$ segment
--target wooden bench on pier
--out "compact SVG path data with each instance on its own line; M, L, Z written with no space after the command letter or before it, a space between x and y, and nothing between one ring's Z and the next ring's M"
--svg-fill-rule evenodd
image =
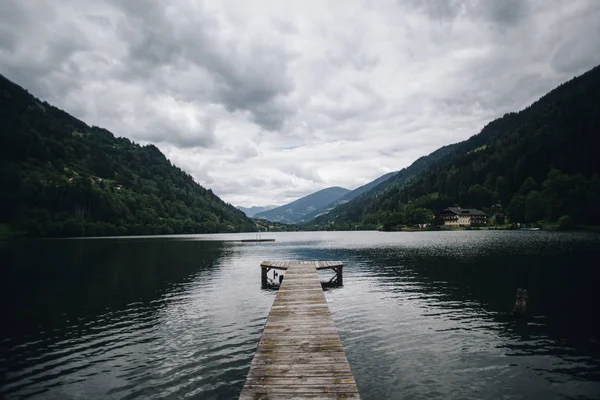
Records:
M286 270L285 275L270 312L239 400L278 399L360 399L358 389L335 326L322 289L317 269L333 269L341 282L343 264L339 262L323 261L296 261L274 262L266 261L261 264L264 280L269 269Z

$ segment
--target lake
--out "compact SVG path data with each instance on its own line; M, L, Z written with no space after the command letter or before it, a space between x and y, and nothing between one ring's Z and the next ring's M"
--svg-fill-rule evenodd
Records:
M345 262L343 287L326 290L328 302L363 399L600 399L599 284L600 234L504 231L464 231L460 232L311 232L262 234L262 238L276 238L275 243L238 243L225 240L256 237L252 234L181 236L0 242L2 323L0 333L0 398L87 399L143 399L162 398L235 399L239 395L276 291L261 290L259 265L262 260L339 260ZM511 313L517 287L529 290L529 307L525 318L514 318Z

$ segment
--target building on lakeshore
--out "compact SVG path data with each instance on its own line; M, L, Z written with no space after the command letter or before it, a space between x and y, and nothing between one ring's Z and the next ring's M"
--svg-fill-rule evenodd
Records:
M443 222L443 226L452 227L460 227L483 226L487 225L487 214L482 211L475 209L455 207L450 207L440 212L440 218Z

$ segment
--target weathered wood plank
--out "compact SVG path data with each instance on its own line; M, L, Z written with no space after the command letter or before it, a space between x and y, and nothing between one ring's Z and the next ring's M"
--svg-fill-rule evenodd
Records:
M248 379L247 382L252 385L323 385L346 384L351 384L355 383L354 377L350 375L349 376L329 377L314 377L300 376L295 378L285 377L271 377L267 376L259 378Z
M359 399L358 390L322 289L317 270L338 266L342 263L325 261L318 262L262 261L261 266L287 270L284 277L268 317L255 356L239 399Z
M302 363L310 363L331 364L346 363L345 353L340 345L336 347L324 348L323 351L310 353L311 352L304 352L304 349L299 347L291 349L294 351L284 352L273 351L271 352L257 352L252 362L279 364L286 365Z
M268 393L252 393L246 394L242 393L239 400L330 400L335 399L344 400L348 399L349 400L360 399L359 393L346 393L342 394L336 393L323 393L319 394L315 393L306 393L302 394L296 393L291 398L290 394L282 393Z
M270 329L276 329L274 330L269 330L265 333L274 333L278 330L291 329L283 332L299 332L300 329L313 330L318 330L322 329L326 330L331 329L334 334L333 329L336 329L334 324L328 321L311 321L310 319L296 320L292 318L286 318L288 319L267 320L267 324L263 330ZM286 328L281 328L282 326L286 326ZM289 325L294 324L294 327Z
M274 301L273 306L296 305L303 305L318 304L316 305L322 304L322 300L315 296L307 295L309 296L304 296L291 298L287 297L283 297Z
M291 353L295 353L302 356L309 358L315 357L324 359L328 357L335 357L339 356L338 353L343 353L343 348L340 343L336 345L324 345L304 346L300 345L296 346L289 346L273 348L265 348L257 350L256 356L270 357L272 359L286 358L291 356Z
M254 378L264 376L341 376L352 375L349 365L345 364L325 364L315 365L308 368L304 365L282 365L261 366L255 366L251 368L248 374L248 378Z
M253 385L245 384L244 391L264 393L266 392L271 393L288 393L292 394L297 393L358 393L357 385L353 383L351 384L318 385L288 385L284 386L274 385Z
M321 334L313 334L307 330L301 331L290 331L284 332L278 332L264 331L260 341L268 340L269 341L287 341L291 339L306 340L312 341L316 343L318 341L326 341L339 340L339 335L335 332L324 332Z
M279 335L288 333L293 334L300 334L304 332L309 331L316 335L327 334L338 334L337 329L333 326L329 325L325 326L317 325L306 326L308 325L298 326L293 326L271 325L269 326L265 326L263 333L268 334L279 334Z
M256 369L265 368L275 368L279 367L283 368L288 367L286 368L296 367L294 368L302 367L306 370L316 368L335 370L349 368L347 364L347 360L343 359L317 360L296 358L292 360L290 356L290 360L286 362L279 360L272 361L264 358L252 362L251 367ZM319 374L319 376L328 376L328 374ZM291 354L293 357L295 354Z

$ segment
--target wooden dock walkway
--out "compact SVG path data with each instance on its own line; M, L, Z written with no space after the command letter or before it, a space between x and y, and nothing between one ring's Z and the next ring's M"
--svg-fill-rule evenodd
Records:
M358 389L327 304L319 279L317 269L330 268L340 272L343 264L339 262L323 262L288 261L284 262L263 262L260 267L286 270L284 278L270 312L242 392L239 400L278 399L360 399Z

